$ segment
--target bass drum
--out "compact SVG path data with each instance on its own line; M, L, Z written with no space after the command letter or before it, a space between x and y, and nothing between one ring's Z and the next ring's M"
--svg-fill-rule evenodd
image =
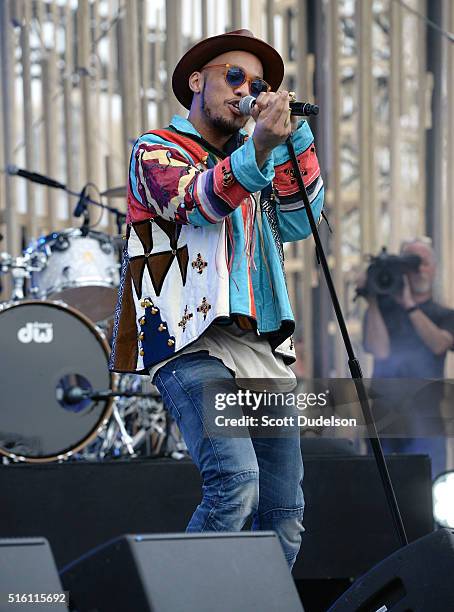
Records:
M108 371L109 345L91 321L78 311L62 303L47 301L25 301L4 305L0 311L0 333L3 357L0 372L0 453L14 460L29 462L49 462L67 458L88 444L108 422L112 411L112 400L93 401L89 399L80 399L68 392L75 387L91 391L107 390L112 387L113 377Z

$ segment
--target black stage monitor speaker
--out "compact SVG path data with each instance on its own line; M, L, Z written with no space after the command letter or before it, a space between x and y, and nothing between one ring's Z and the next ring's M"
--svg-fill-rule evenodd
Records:
M37 537L35 538L16 538L0 539L0 612L25 611L30 612L43 611L47 609L58 611L68 610L63 598L64 594L55 563L48 541L44 538ZM43 602L39 601L41 595L52 595L52 602L47 605L47 600ZM8 595L12 596L13 602L8 603ZM26 595L26 602L22 597Z
M61 577L66 589L70 591L72 604L78 612L283 612L303 612L297 591L277 537L273 532L250 533L196 533L161 535L125 535L93 550L61 571Z
M454 530L440 529L402 548L387 558L354 583L337 601L328 612L454 612Z

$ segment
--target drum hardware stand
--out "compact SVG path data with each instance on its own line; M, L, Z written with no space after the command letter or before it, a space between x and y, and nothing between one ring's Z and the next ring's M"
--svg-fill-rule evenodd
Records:
M23 256L13 257L6 253L0 253L0 273L6 273L10 271L13 281L13 286L11 294L11 301L19 301L24 299L24 288L25 280L30 278L32 272L41 272L44 266L38 265L33 265L31 262L31 257L27 254Z
M114 403L113 408L113 415L117 423L120 433L121 439L127 450L130 456L136 456L134 448L134 441L132 437L128 433L125 427L123 420L120 415L116 403Z
M154 422L152 417L133 437L128 433L125 426L123 418L117 406L114 402L113 411L113 415L119 431L121 440L126 448L130 457L138 456L135 450L150 431L165 437L166 441L173 437L171 430L171 420L166 411L165 414L166 421L165 428ZM161 396L155 392L147 392L128 390L113 390L94 391L77 386L73 386L66 391L64 395L64 400L69 404L76 404L85 399L90 399L96 401L100 401L112 398L114 399L123 398L150 398L157 399ZM156 456L168 456L178 460L183 458L185 448L176 443L176 449L165 451L161 451L162 441L159 450ZM109 431L102 445L101 450L103 458L112 442L109 438Z
M101 391L93 391L77 386L72 386L64 393L64 400L69 404L76 404L85 399L90 399L98 401L104 400L112 398L125 397L131 398L133 397L156 398L160 397L158 393L154 392L147 392L120 390L115 391L110 389Z
M388 470L367 395L359 362L355 355L335 289L316 224L310 204L293 144L290 135L286 142L293 168L293 173L298 185L302 197L315 244L317 257L323 271L338 323L348 356L348 364L366 424L370 441L384 489L385 494L392 517L395 530L401 546L407 545L408 541L397 501Z

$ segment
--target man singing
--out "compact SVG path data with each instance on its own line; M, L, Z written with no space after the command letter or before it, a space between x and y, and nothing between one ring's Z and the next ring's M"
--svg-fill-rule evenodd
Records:
M129 170L127 239L115 325L111 369L118 372L150 373L168 411L178 424L190 454L203 478L203 497L188 525L187 531L238 531L251 516L254 529L276 531L291 568L301 544L304 503L302 488L303 468L299 437L237 438L210 435L204 424L203 388L211 381L238 378L295 379L289 365L295 361L292 338L294 319L288 296L284 271L283 242L300 240L310 235L310 227L284 142L291 135L315 219L320 218L323 202L323 187L312 134L306 122L290 117L288 91L277 92L284 75L284 64L278 52L245 29L205 39L190 49L177 64L171 81L176 98L190 111L187 119L174 115L168 128L143 133L133 145ZM257 98L253 113L255 127L251 138L242 130L248 119L239 112L239 101L248 94Z

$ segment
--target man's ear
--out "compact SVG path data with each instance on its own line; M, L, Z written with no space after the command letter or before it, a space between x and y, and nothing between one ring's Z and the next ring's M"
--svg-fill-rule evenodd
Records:
M196 93L200 93L202 91L203 85L203 76L201 72L195 71L190 75L189 80L189 86L192 92Z

